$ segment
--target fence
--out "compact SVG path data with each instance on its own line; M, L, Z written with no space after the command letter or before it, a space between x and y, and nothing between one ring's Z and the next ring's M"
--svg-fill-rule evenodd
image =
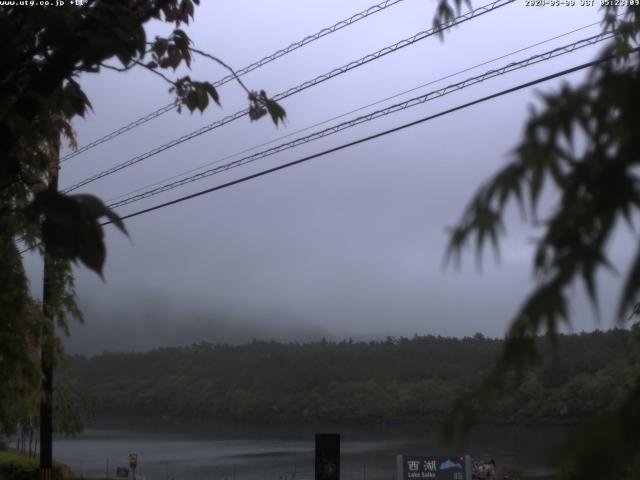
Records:
M239 464L231 463L223 464L211 462L182 460L172 460L170 461L159 461L141 462L136 469L135 480L313 480L315 476L313 462L295 463L263 460ZM134 480L132 468L129 470L127 456L116 460L108 458L103 460L66 461L75 476L75 480ZM395 468L392 461L386 466L349 462L341 464L340 473L341 480L395 480ZM116 475L119 468L127 468L127 477Z

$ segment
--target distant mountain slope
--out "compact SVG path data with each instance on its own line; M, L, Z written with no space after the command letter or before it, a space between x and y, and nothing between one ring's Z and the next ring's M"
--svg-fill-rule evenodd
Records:
M89 358L74 355L70 360L70 373L89 397L98 412L123 414L162 415L245 420L322 420L354 422L427 420L438 421L448 412L455 398L473 385L492 365L501 346L501 340L488 339L478 335L462 339L426 336L408 338L389 338L383 342L299 343L255 342L239 346L198 344L189 347L156 349L146 353L107 353ZM626 330L559 336L557 354L544 356L546 361L513 384L488 420L503 422L560 422L577 421L608 410L619 401L628 389L632 370L637 368L637 347Z

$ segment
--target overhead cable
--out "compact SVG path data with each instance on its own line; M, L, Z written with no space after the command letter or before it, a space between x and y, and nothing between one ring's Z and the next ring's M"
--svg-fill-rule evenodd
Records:
M437 34L445 30L514 2L516 0L497 0L489 4L477 8L457 17L449 22L421 32L345 65L276 95L271 99L278 101L288 97L382 57L388 54ZM244 109L213 123L191 132L108 169L87 178L65 189L62 193L68 193L88 184L145 160L173 147L240 118L248 114L249 109Z
M349 142L302 158L219 185L184 196L122 216L122 220L128 219L148 213L210 193L217 191L263 176L297 165L301 164L320 157L397 132L405 129L470 107L547 81L591 67L603 62L611 60L615 56L611 55L548 75L536 79L457 106L390 129ZM113 222L108 221L100 224L104 226ZM636 48L631 51L636 52L640 49Z
M199 173L149 190L109 204L111 208L120 207L179 187L202 179L258 160L336 133L373 120L410 108L420 105L429 101L508 73L564 55L609 39L615 36L612 32L602 34L587 38L516 62L512 62L504 66L427 93L425 94L355 118L333 126L253 154L223 165L212 168Z
M365 105L356 108L349 111L286 134L277 137L267 141L225 156L216 160L182 172L152 183L118 195L107 200L107 203L111 205L115 204L117 200L160 185L170 181L198 171L210 166L219 164L225 161L265 146L270 145L276 142L329 123L347 116L418 90L428 86L459 75L475 69L544 44L600 24L600 22L595 22L518 49L464 69L427 82L415 87Z
M235 71L236 76L240 77L281 57L321 38L351 25L374 14L405 0L387 0L378 4L368 8L319 31L287 46L247 66ZM149 121L177 108L178 103L174 101L106 135L97 139L62 157L61 162L66 161L101 144L113 139ZM234 79L234 75L230 74L213 83L214 87L219 87Z

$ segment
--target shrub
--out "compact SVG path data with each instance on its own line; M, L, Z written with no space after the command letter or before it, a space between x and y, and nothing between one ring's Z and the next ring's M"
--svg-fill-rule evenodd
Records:
M13 452L5 451L0 453L0 479L5 480L38 480L38 468L39 462L37 458L32 458ZM63 465L56 462L53 469L53 480L63 480Z

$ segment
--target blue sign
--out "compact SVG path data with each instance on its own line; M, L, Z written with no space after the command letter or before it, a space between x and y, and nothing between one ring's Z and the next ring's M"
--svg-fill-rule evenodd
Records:
M408 456L398 455L398 480L469 480L471 477L470 462L470 456Z

